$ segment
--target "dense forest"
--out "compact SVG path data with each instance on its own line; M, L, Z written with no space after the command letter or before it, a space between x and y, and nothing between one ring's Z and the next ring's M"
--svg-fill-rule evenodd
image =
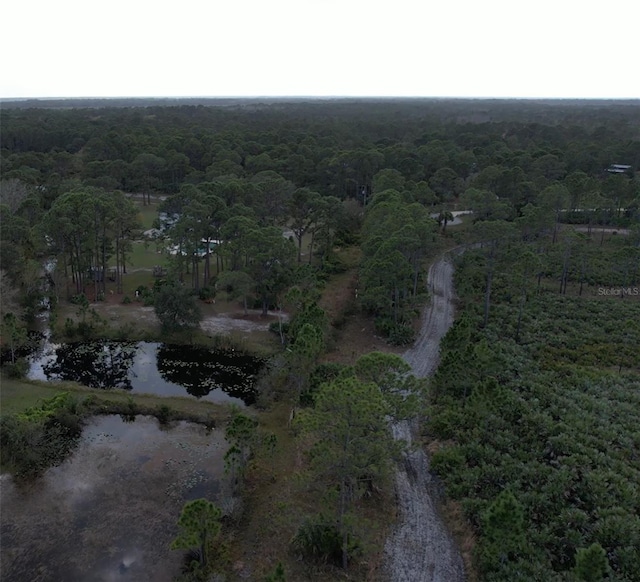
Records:
M178 269L186 272L202 238L229 240L224 253L232 270L238 266L238 251L231 250L231 238L261 227L287 225L294 231L299 255L303 235L311 234L326 260L335 236L354 243L362 220L361 210L375 194L395 189L403 204L417 203L440 214L446 227L448 212L460 204L474 210L480 219L490 216L513 220L527 214L536 221L535 207L552 208L557 218L569 218L591 225L626 225L633 221L638 206L637 185L628 173L610 174L604 171L614 163L640 168L639 115L635 102L532 102L405 100L276 102L225 102L218 106L195 105L130 107L73 108L73 101L64 108L3 108L1 120L3 230L2 266L15 284L30 287L30 260L43 253L42 241L47 235L66 256L65 268L71 271L77 292L82 292L87 274L104 268L113 254L117 273L126 268L127 239L133 238L132 207L110 195L97 205L98 191L135 193L147 201L152 194L168 196L164 217L170 218L163 231L187 254ZM396 249L405 259L398 268L414 273L414 284L389 285L391 311L380 315L398 324L409 296L415 295L416 254L406 246ZM193 286L207 286L211 274L208 253L203 267L193 266ZM387 301L371 292L366 303L375 312ZM68 216L80 218L77 238L72 231ZM366 264L362 271L370 289L381 287L378 281L368 279ZM110 221L119 225L119 233L111 233ZM203 203L211 216L199 216ZM364 249L374 262L375 248Z
M54 302L79 304L86 337L97 332L84 320L90 302L105 301L109 274L119 295L136 244L143 238L140 209L155 203L159 212L144 239L171 251L154 286L135 290L156 309L164 334L199 322L193 298L209 301L219 292L267 313L286 304L294 316L275 328L284 349L275 356L259 405L284 402L301 411L293 427L308 461L303 472L330 498L322 512L307 515L294 536L293 547L310 562L350 569L355 580L367 569L357 561L367 543L368 503L390 492L390 475L401 448L391 440L387 420L419 416L421 434L445 491L444 506L457 506L476 544L466 565L469 576L484 580L640 580L640 473L637 417L640 403L640 105L634 101L375 100L271 100L5 102L0 113L1 181L2 344L11 350L11 371L20 374L14 354L26 339L26 326L42 304L44 265L54 260L55 270L45 270ZM375 322L375 330L392 345L410 345L415 338L418 318L429 298L427 265L443 251L451 252L458 300L457 321L441 343L441 364L428 386L407 375L409 367L394 355L372 354L346 364L323 361L337 325L319 305L324 282L345 270L345 249L355 250L358 266L352 309ZM258 466L271 453L244 416L230 428L241 473L253 447ZM352 434L367 445L342 447ZM472 211L460 225L455 210Z

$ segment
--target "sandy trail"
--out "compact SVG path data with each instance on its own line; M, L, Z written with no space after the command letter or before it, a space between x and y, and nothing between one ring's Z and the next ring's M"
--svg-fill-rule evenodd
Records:
M388 577L393 582L461 582L465 580L463 561L451 537L438 514L435 501L435 483L429 469L429 458L420 447L405 454L404 463L398 467L395 482L399 519L399 524L386 543L385 554ZM425 311L419 336L415 343L403 356L411 366L415 375L422 377L432 374L438 365L439 355L439 342L451 325L454 317L453 266L446 255L437 260L429 269L428 280L429 288L432 298L431 304ZM417 428L404 421L392 425L394 437L412 443L412 435Z

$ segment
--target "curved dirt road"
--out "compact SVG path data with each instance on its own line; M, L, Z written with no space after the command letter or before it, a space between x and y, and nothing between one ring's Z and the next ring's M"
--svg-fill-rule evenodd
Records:
M463 582L465 577L462 559L435 506L435 484L429 469L429 459L422 449L418 448L405 454L404 465L398 467L395 483L399 517L399 525L387 541L385 549L387 573L391 582ZM428 282L432 299L431 304L425 311L419 336L415 343L403 356L411 366L414 374L420 377L430 375L437 367L439 356L439 342L452 324L454 316L452 275L453 267L446 255L437 260L429 269ZM394 438L406 440L411 445L413 431L418 428L405 421L392 425Z

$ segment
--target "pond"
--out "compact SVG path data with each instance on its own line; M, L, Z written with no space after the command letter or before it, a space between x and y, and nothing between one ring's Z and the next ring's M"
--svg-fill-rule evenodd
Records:
M30 366L28 374L29 379L51 381L62 380L75 381L94 388L120 388L136 393L147 393L165 396L191 396L220 403L251 404L255 401L255 379L264 364L264 360L232 349L216 350L201 347L142 342L98 341L54 345L47 342L29 357Z
M41 478L22 484L6 474L1 476L0 507L2 515L1 546L2 580L14 582L58 581L63 580L82 582L141 582L146 581L169 582L180 570L182 553L168 549L177 532L177 521L185 501L204 497L213 501L224 509L230 502L223 458L228 446L221 431L210 431L193 423L181 422L168 429L161 429L154 417L140 416L133 422L126 422L118 416L93 417L85 428L75 453L59 466L47 470Z

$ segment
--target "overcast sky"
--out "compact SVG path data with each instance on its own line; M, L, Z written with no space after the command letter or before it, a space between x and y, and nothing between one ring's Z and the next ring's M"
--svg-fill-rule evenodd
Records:
M6 0L1 13L2 59L0 63L0 97L222 96L367 96L640 98L640 0L610 2L578 0L206 0L112 0L105 2L82 0Z

